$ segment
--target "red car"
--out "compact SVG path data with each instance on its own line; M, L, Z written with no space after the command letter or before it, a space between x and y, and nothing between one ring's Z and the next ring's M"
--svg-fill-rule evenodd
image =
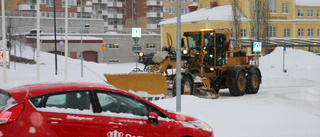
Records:
M206 123L194 118L173 112L167 111L137 96L108 85L93 83L45 83L41 84L26 85L6 90L0 90L0 137L39 137L43 136L64 137L157 137L213 137L213 132L211 127Z

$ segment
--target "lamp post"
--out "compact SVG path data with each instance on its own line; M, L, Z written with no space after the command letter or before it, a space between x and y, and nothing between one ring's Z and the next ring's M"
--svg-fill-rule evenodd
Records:
M81 25L80 29L81 37L81 54L80 52L81 60L81 78L83 78L83 52L82 37L82 26L83 24L82 15L83 17L82 12L82 7L83 9L82 4L82 0L80 0L80 4L81 14L80 12L81 18Z

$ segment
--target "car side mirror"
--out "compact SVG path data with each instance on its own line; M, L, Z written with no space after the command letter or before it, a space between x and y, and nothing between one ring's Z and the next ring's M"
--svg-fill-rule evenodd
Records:
M148 116L148 119L152 121L155 126L159 125L158 124L158 119L159 115L158 114L154 112L150 112Z

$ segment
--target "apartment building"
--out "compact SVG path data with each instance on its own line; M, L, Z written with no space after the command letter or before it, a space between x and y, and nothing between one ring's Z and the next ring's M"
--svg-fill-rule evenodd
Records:
M294 45L298 48L317 53L319 53L320 51L319 47L320 43L320 1L310 0L266 0L269 8L267 12L269 15L269 19L267 29L270 40L270 45L282 45L285 40L287 45ZM199 30L202 28L224 28L235 29L232 25L233 17L231 2L230 0L199 0L198 6L198 10L188 14L181 16L182 23L181 25L182 31L188 31ZM251 43L254 39L254 25L255 20L254 7L255 0L238 0L238 8L241 13L241 39L243 39L243 45L251 45ZM176 28L176 18L173 18L160 22L162 35L161 33L161 43L165 45L166 39L165 33L175 34ZM174 42L176 41L175 35L171 35ZM214 1L217 7L212 7ZM250 48L246 49L251 52Z

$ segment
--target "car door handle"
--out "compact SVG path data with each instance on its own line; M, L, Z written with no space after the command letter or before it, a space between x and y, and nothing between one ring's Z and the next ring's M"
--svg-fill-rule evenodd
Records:
M122 126L122 123L119 123L109 122L107 125L114 127L118 127Z
M60 118L49 118L48 117L47 122L53 123L51 124L56 124L62 122L62 119Z

